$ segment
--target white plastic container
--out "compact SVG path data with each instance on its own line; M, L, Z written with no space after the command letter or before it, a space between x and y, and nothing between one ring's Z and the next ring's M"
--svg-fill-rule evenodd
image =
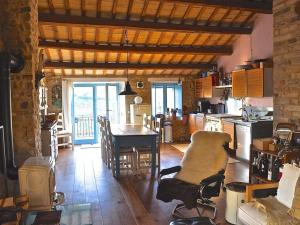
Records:
M172 127L172 122L168 121L169 122L164 122L164 142L167 143L171 143L173 142Z
M238 219L238 209L240 205L244 202L245 196L245 191L246 183L238 182L233 182L226 185L226 208L225 217L226 221L232 224L240 224L240 223Z
M52 206L53 202L53 195L55 191L55 180L54 163L52 157L45 157L41 156L37 157L31 157L27 159L24 163L18 170L19 175L20 194L29 196L29 208L33 210L50 210Z

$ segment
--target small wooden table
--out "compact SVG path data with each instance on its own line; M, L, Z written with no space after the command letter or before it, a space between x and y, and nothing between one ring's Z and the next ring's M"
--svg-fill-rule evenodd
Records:
M115 151L116 173L116 177L119 177L120 173L120 147L126 147L124 148L133 147L140 147L151 146L152 157L151 174L153 176L155 175L156 169L156 139L157 133L147 128L140 125L112 125L111 129L113 141L115 145Z

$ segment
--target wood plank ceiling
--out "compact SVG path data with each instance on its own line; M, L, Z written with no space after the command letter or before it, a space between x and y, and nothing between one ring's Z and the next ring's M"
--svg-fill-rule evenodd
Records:
M73 75L124 75L127 67L129 75L159 75L166 74L183 75L196 74L205 69L211 68L215 63L218 55L232 55L232 45L239 35L252 33L252 26L256 13L272 13L272 1L266 0L152 0L39 0L39 23L40 47L45 49L46 55L45 72L49 74L66 76ZM125 30L127 30L129 44L125 46ZM129 51L128 63L126 56Z

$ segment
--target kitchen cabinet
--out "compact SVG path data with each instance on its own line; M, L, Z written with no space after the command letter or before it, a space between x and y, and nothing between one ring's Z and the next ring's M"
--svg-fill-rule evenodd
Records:
M190 114L189 117L189 130L190 134L191 134L198 130L204 130L204 114Z
M272 96L273 82L272 74L273 72L272 68L258 68L256 69L236 71L232 72L232 96L235 97L267 97Z
M213 97L213 91L212 78L211 76L207 76L209 77L201 78L197 79L195 82L195 96L201 98L209 98Z
M189 130L190 134L194 133L196 130L196 114L189 114L189 122L188 120L189 126Z
M247 95L247 77L245 72L244 70L242 71L236 71L232 72L232 96L235 97L246 97Z
M229 144L229 148L231 149L235 149L235 124L233 122L229 122L222 120L222 131L229 134L231 137L231 142Z
M196 130L204 130L204 115L196 115Z
M203 92L202 83L203 79L201 77L200 79L196 79L195 82L195 97L202 98L203 96Z

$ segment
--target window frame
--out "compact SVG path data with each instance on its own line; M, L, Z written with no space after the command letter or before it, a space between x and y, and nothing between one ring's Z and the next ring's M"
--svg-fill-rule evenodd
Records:
M157 114L156 103L155 105L154 98L156 102L156 91L153 93L154 90L156 90L156 88L163 88L163 114L166 114L167 108L168 98L167 93L167 89L169 88L173 88L174 90L174 94L173 98L174 102L174 108L178 108L177 116L182 116L182 86L177 84L178 83L152 83L151 88L151 96L152 114L155 115Z

